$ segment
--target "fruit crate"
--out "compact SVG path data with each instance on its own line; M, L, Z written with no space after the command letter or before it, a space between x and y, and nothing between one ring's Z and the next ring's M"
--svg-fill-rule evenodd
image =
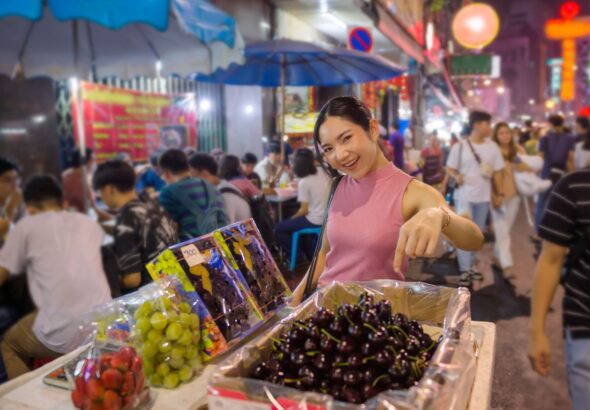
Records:
M342 283L336 282L318 291L281 321L271 330L246 345L223 361L214 372L209 383L209 408L218 410L231 409L244 405L250 408L297 408L301 406L317 410L330 408L349 409L383 409L387 408L420 409L432 408L451 409L466 409L476 371L476 354L474 341L471 331L470 294L465 288L454 289L415 282L379 281ZM421 379L410 389L387 390L360 405L339 401L327 394L302 391L249 377L257 366L271 355L273 343L296 321L306 319L322 308L336 309L339 305L354 303L363 292L368 292L378 299L384 299L390 302L394 313L402 313L412 320L418 321L429 334L441 333L442 337Z

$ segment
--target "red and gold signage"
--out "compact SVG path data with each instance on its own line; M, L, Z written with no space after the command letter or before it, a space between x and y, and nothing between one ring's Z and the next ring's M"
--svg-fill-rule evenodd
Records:
M151 94L84 82L80 84L83 108L83 123L86 146L93 149L98 163L114 157L120 153L128 153L134 161L147 161L152 153L171 148L197 147L197 112L194 94ZM74 120L74 131L75 139L79 143L79 125ZM77 105L75 99L72 103L72 117L77 118Z

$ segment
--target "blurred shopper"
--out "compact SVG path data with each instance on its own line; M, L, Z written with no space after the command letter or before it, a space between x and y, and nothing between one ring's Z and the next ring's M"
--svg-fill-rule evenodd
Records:
M92 171L94 163L93 151L87 147L84 158L82 158L80 150L78 148L73 152L71 160L71 167L62 173L62 183L65 203L68 208L72 208L81 213L86 213L94 204L94 199L89 185L87 181L92 177Z
M159 165L162 172L162 177L167 184L162 190L159 197L160 203L178 225L180 240L186 240L201 236L226 225L228 221L224 208L223 199L214 186L200 178L191 178L189 163L185 153L178 149L169 149L160 156Z
M415 257L431 255L438 244L441 232L457 247L473 250L480 249L483 243L483 234L469 219L459 217L448 209L441 194L432 188L402 172L386 159L379 146L378 123L366 105L352 97L338 97L329 101L319 113L314 132L314 144L317 151L322 153L328 165L327 170L337 185L326 221L326 229L320 246L314 271L309 271L294 293L293 304L299 303L309 276L312 290L316 282L327 284L334 280L347 281L382 279L392 279L403 280L408 256Z
M242 157L241 161L241 165L242 171L245 177L254 185L259 189L263 188L262 187L262 181L260 177L254 170L254 169L258 162L258 160L255 154L248 152Z
M159 174L158 161L158 155L151 155L149 163L142 170L138 172L137 181L135 188L138 193L146 193L151 196L153 196L161 191L161 190L166 184Z
M537 263L531 305L530 337L528 353L533 369L543 376L549 375L551 364L551 351L545 327L545 320L558 285L561 281L565 289L565 295L563 301L563 319L569 390L574 410L586 410L590 402L590 288L588 284L590 276L590 205L590 168L573 172L565 176L556 184L549 197L546 211L539 227L539 235L542 239L542 251ZM555 328L548 331L555 332Z
M25 213L24 205L21 192L19 188L20 175L20 171L17 164L3 157L0 157L0 248L12 225L20 219Z
M444 189L444 183L446 178L443 162L443 150L441 144L435 131L428 140L428 145L421 150L421 158L423 178L423 182L436 188L441 193Z
M542 156L544 160L543 168L540 175L542 179L550 179L554 185L566 172L573 170L573 159L575 139L571 134L566 133L563 126L564 122L564 118L559 115L551 115L548 119L550 130L545 136L540 139L538 155ZM543 216L550 191L546 191L538 196L535 217L535 225L538 231L539 225Z
M533 125L533 124L532 120L525 120L524 125L522 129L521 128L518 136L519 136L518 144L522 146L524 146L530 139L532 135Z
M505 198L502 181L502 173L504 166L504 161L498 145L488 139L491 132L491 115L486 112L474 111L469 114L469 127L471 131L469 137L453 146L447 161L447 171L450 177L454 178L459 188L455 194L455 199L457 203L457 214L470 217L481 230L485 229L491 198L495 209L499 207ZM475 252L457 251L459 267L461 273L460 284L466 286L471 286L473 279L482 279L481 273L476 272L475 261ZM492 192L496 193L493 197Z
M574 169L581 169L590 167L590 130L587 130L585 134L581 140L576 143L574 153Z
M24 317L7 332L1 345L2 354L9 378L12 379L29 371L31 359L56 357L78 348L78 319L97 305L103 304L111 299L110 290L102 265L100 249L103 235L101 227L85 215L64 211L62 190L56 179L48 175L40 175L29 179L23 190L23 196L27 207L28 215L16 224L0 253L0 284L4 284L10 276L26 272L31 295L38 310Z
M291 237L294 232L304 228L317 227L321 226L325 211L327 201L330 179L325 172L319 172L315 164L315 158L314 153L309 149L303 148L295 151L293 162L293 171L296 177L300 179L298 185L298 200L300 204L299 210L289 219L279 222L276 226L276 234L280 245L285 253L289 253L291 249ZM308 245L306 251L307 256L311 258L316 243Z
M395 166L399 169L403 171L405 169L404 165L404 153L405 143L403 135L399 131L399 126L397 121L394 121L390 127L389 141L390 145L393 149L393 162Z
M177 234L175 225L165 213L159 204L145 195L140 200L135 189L135 173L132 167L125 162L118 160L112 160L99 165L94 175L93 182L94 189L100 192L101 198L108 207L117 213L114 234L114 242L112 249L118 268L116 272L107 272L113 294L131 292L152 281L144 265L152 260L161 252L177 242Z
M276 141L271 141L269 144L267 156L254 167L254 172L258 174L262 182L262 188L270 192L282 184L288 184L290 180L288 173L285 169L283 164L281 164L281 150L280 143Z
M501 186L498 192L503 193L503 197L497 198L494 202L501 205L492 210L495 238L494 254L495 264L502 270L504 278L508 280L512 279L514 275L514 265L511 250L511 230L518 212L521 199L517 191L515 177L515 171L526 172L532 171L526 164L519 160L519 155L525 155L524 148L516 144L515 138L517 134L513 132L508 124L504 122L495 124L492 139L499 147L503 157L505 166L502 171ZM498 193L492 192L493 197L498 196Z
M536 128L531 131L531 137L524 145L525 150L528 155L538 155L538 149L541 132L540 128Z
M253 184L244 174L240 165L240 161L237 156L231 155L225 155L221 160L219 170L219 177L229 182L239 189L246 197L250 199L258 196L262 194L262 191Z
M228 217L229 223L232 223L246 219L252 216L249 203L247 197L234 185L225 179L218 178L218 164L211 155L203 153L196 153L188 160L191 168L191 176L198 178L202 178L217 188L223 198L226 213Z
M577 143L585 141L586 137L590 131L590 120L586 117L582 116L578 116L575 121L574 130L576 142Z

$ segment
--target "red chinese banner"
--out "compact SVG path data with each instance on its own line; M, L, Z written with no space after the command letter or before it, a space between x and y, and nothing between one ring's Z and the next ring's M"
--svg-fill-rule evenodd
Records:
M120 153L129 153L133 161L147 161L151 154L173 148L197 147L197 108L194 94L151 94L90 83L80 83L82 97L84 133L86 146L93 149L97 161L101 162L114 157ZM78 107L73 97L72 108L75 140L79 146L79 125L76 120Z

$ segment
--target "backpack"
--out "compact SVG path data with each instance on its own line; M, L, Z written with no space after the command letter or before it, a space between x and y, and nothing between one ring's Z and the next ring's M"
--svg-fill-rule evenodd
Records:
M217 189L202 179L198 179L203 186L203 191L206 197L206 203L205 207L195 206L195 203L185 194L181 190L177 198L195 217L197 224L197 235L192 235L186 232L180 232L180 237L185 236L194 237L207 234L221 227L220 222L219 208L213 206L216 196L219 195Z
M263 194L248 198L237 188L224 187L219 190L220 194L231 193L241 198L249 204L252 216L261 235L266 244L269 249L273 248L276 244L275 229L275 224L272 215L272 210L270 205Z

